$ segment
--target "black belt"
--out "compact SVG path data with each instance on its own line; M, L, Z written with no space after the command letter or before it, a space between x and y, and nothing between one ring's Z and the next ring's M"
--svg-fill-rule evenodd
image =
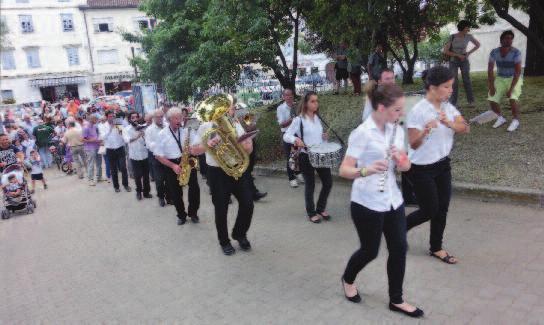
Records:
M437 165L439 165L446 162L449 162L450 160L449 156L446 156L435 162L430 164L424 165L420 165L412 163L412 167L422 169L431 168Z
M170 161L174 163L179 164L181 161L181 157L179 158L171 159L167 159Z

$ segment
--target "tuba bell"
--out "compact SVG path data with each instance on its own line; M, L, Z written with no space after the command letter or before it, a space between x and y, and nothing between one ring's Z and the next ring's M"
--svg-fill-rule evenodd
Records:
M203 122L214 122L215 125L202 136L202 144L217 162L223 171L228 175L238 180L247 169L249 164L249 155L239 143L236 130L231 120L228 118L227 113L233 101L232 95L219 94L210 97L197 105L196 110L198 119ZM218 144L212 148L207 145L208 139L213 136L217 136L221 139Z

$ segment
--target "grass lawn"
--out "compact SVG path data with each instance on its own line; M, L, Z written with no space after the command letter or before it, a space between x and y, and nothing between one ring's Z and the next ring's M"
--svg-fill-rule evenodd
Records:
M482 184L537 189L544 189L544 77L526 77L524 81L523 94L520 100L522 114L520 128L512 134L506 131L507 124L498 129L491 129L492 122L485 125L472 125L470 134L456 137L454 148L451 154L454 180ZM322 93L319 97L321 114L329 124L346 142L350 132L361 123L361 113L364 102L364 96L353 96L349 89L347 94L333 95L329 93ZM274 109L264 107L257 110L261 111L258 126L261 131L257 139L259 160L265 164L283 160L279 128L277 124ZM468 119L488 109L487 96L487 81L485 73L473 73L472 78L477 107L472 109L465 108L466 98L463 88L459 94L459 108L463 115ZM406 91L420 90L423 86L419 78L415 84L404 87ZM509 107L505 100L503 114L510 123L511 118Z

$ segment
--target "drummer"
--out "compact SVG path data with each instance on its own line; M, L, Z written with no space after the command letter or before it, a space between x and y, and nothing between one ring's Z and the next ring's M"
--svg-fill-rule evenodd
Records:
M323 126L321 120L318 115L319 105L317 93L310 91L304 95L299 108L299 114L293 121L285 132L283 138L285 142L293 144L296 148L300 150L299 161L299 165L305 181L305 202L306 210L309 220L314 223L320 223L322 219L328 221L331 217L326 211L327 200L332 187L331 168L314 168L310 163L307 151L309 147L321 144L323 141L328 139L328 134L324 132ZM314 202L315 176L316 171L322 183L322 186L317 203L317 208Z
M388 68L386 68L381 71L380 75L380 79L377 81L378 85L395 84L395 76L394 71ZM363 109L362 118L363 122L370 116L373 110L371 102L367 94L366 98L365 96L365 104ZM375 87L375 82L368 82L365 87L364 91L366 94L370 93Z

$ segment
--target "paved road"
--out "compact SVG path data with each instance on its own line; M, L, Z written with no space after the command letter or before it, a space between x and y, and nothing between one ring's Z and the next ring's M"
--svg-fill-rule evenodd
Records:
M256 204L254 220L249 236L254 248L249 254L239 251L232 257L223 256L217 244L210 200L204 184L200 224L176 225L173 207L159 208L155 200L136 202L133 193L114 194L110 184L102 183L93 188L73 177L53 173L50 177L50 189L35 194L38 204L36 213L0 222L0 323L78 323L82 322L131 323L138 321L189 324L324 324L401 323L413 321L386 310L387 290L385 272L386 251L383 246L379 257L356 279L364 300L359 306L348 302L342 296L339 279L347 260L359 243L348 213L349 187L335 183L329 206L333 221L316 225L308 222L303 211L303 188L290 189L284 179L260 177L259 187L270 192L266 201ZM409 245L404 298L423 307L427 316L422 322L433 324L544 324L544 213L542 209L480 202L456 197L452 202L446 236L446 247L460 258L460 264L452 267L427 256L428 226L423 226L409 233ZM236 202L228 214L232 225Z

